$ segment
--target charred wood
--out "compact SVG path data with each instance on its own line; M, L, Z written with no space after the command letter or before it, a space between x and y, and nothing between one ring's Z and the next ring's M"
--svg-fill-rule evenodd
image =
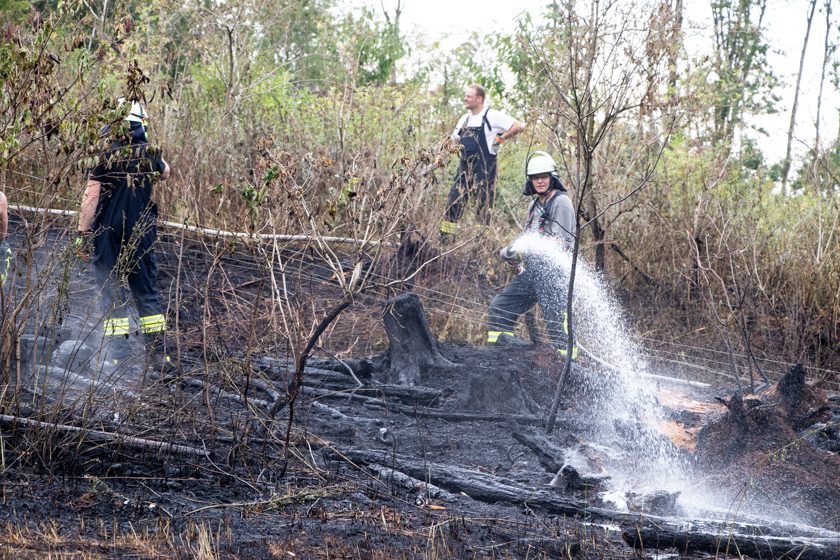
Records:
M460 467L424 461L386 451L372 451L353 449L340 449L332 447L324 450L324 456L329 460L341 460L357 465L379 464L388 466L415 478L423 479L454 493L463 493L473 499L493 503L499 502L517 505L527 504L531 507L565 515L588 515L587 507L581 502L566 500L561 498L551 491L520 486L515 482L487 473Z
M367 469L378 476L380 479L403 488L410 491L418 492L420 496L423 496L448 502L458 502L458 497L451 493L436 486L405 474L395 469L374 463L367 464Z
M422 417L443 419L458 422L500 422L507 423L514 422L522 424L540 426L544 421L540 418L526 415L506 414L492 414L477 412L450 412L441 410L390 403L385 400L358 394L354 391L338 392L306 387L305 395L322 399L327 399L362 402L365 406L385 409L389 412L403 414L410 417Z
M339 374L347 380L352 380L348 366L354 375L363 381L372 381L372 375L376 368L375 364L371 361L366 359L350 359L342 360L322 358L308 358L306 372L313 370L327 371ZM280 359L265 356L253 359L251 363L253 368L259 371L279 376L288 376L295 365L292 359Z
M747 556L758 558L773 558L777 560L828 560L840 557L840 539L817 538L813 539L802 539L778 537L764 537L760 535L740 535L729 533L725 530L720 534L706 533L694 531L682 531L667 527L651 525L626 528L622 531L622 537L627 544L638 549L676 548L682 554L693 552L705 552L717 555L725 553L740 557Z
M229 392L217 385L212 384L193 377L181 377L179 380L183 388L189 387L207 390L210 394L215 396L215 398L228 400L244 405L242 406L252 405L261 407L268 410L273 404L262 399L247 397L234 393Z
M448 390L437 389L415 386L391 385L379 385L371 387L359 387L354 384L343 383L320 383L315 380L304 380L304 387L320 388L339 391L346 390L355 394L379 398L387 397L396 399L405 404L424 406L436 406L446 396L452 393Z
M377 419L364 418L356 416L349 416L334 408L315 401L311 402L311 413L321 418L334 422L342 423L352 427L353 426L379 427L385 423L381 420Z
M552 474L558 473L565 464L564 451L558 446L548 437L544 435L531 432L521 431L514 431L511 436L518 442L525 446L535 454L541 466L548 472Z
M121 445L125 447L137 449L146 449L168 454L189 455L203 457L207 456L207 451L187 446L157 441L111 432L87 429L75 426L37 421L31 419L2 414L0 418L0 425L15 428L25 428L46 431L55 431L63 433L77 433L83 442L106 443Z
M390 371L399 384L415 385L420 383L420 373L422 368L433 367L451 367L455 365L440 354L437 341L432 335L418 295L411 293L404 293L388 301L384 317L384 325L389 341Z

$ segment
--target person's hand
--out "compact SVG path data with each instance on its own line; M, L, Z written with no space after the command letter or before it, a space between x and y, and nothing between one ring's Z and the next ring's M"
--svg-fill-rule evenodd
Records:
M92 243L93 233L90 231L79 231L73 241L73 245L78 258L86 262L90 261L92 250Z
M508 246L500 250L499 255L501 260L505 261L505 262L521 260L521 255L517 252L513 250Z
M499 252L501 260L503 260L513 272L517 273L521 271L523 260L521 253L513 250L509 247L506 247Z

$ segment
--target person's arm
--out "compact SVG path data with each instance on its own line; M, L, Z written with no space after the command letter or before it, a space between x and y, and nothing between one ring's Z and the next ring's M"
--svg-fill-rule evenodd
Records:
M505 131L498 136L501 140L503 142L520 134L525 127L525 123L518 121L514 121L512 125Z
M0 241L5 240L8 234L8 202L6 197L4 193L0 191Z
M78 231L82 233L92 232L94 219L101 190L101 182L89 178L84 193L79 214L79 220Z
M554 202L551 213L552 227L552 233L558 237L564 244L567 250L572 251L574 247L574 239L576 227L576 218L573 205L569 196L558 193L555 196L559 198Z
M160 175L161 180L167 180L169 177L171 173L171 169L167 162L161 158L161 160L163 164L163 170Z

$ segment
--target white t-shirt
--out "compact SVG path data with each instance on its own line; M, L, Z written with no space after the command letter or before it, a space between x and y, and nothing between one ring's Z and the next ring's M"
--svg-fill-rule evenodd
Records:
M495 154L493 147L494 139L497 133L503 133L510 129L516 121L513 117L494 109L487 110L484 106L479 113L474 115L469 111L460 118L451 136L456 141L460 139L459 131L465 126L470 127L485 126L484 131L487 143L488 151ZM487 120L491 128L489 131L483 121L485 111L487 111Z

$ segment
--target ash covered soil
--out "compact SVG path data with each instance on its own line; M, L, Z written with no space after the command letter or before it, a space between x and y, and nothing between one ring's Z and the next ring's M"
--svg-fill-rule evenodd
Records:
M301 398L271 418L272 405L284 400L291 373L288 359L258 355L243 356L220 335L198 345L201 295L235 292L250 301L258 283L244 273L255 265L188 246L196 255L178 282L198 287L181 301L185 346L180 373L164 378L137 366L104 376L73 360L25 378L15 389L22 396L0 409L0 558L600 558L840 558L840 488L837 423L840 418L840 399L806 383L804 370L792 370L783 381L737 397L732 388L648 378L662 415L647 429L644 411L618 420L610 409L617 398L610 374L583 359L567 380L554 432L546 437L544 425L562 367L551 349L512 342L492 347L445 343L438 350L453 366L422 368L416 386L399 385L388 354L341 360L319 356L308 361ZM214 303L209 307L217 332L230 327L220 319L238 313L249 319L253 310ZM176 247L162 253L164 286L173 287ZM663 455L687 477L679 482L654 467ZM217 258L239 276L222 282L209 273ZM55 344L70 342L71 333L57 331ZM295 410L287 448L285 444L290 410ZM316 291L329 275L316 270ZM49 391L39 390L38 381L49 378ZM185 447L154 447L156 441Z
M366 386L362 390L338 361L312 360L291 438L294 447L287 463L282 446L287 414L272 427L247 425L240 410L246 405L176 381L146 380L145 395L158 395L132 419L140 427L146 415L152 424L134 434L210 450L205 458L127 449L119 445L78 444L79 438L53 434L51 441L22 429L5 430L1 519L6 526L0 548L6 558L42 558L55 553L121 558L206 557L247 558L655 558L664 551L696 558L740 556L723 541L718 553L687 545L632 548L627 538L637 527L684 523L686 513L673 503L642 502L620 512L598 494L610 485L603 468L609 457L602 447L588 444L599 415L597 401L584 389L569 391L560 410L558 426L542 450L568 464L573 449L578 472L557 477L550 458L535 453L524 441L542 436L541 418L552 400L558 366L538 347L479 348L446 343L440 352L458 366L423 371L422 386L402 391L388 382L386 358L347 362ZM743 531L745 541L761 534L809 536L816 543L832 534L791 525L807 521L828 529L837 529L838 457L817 440L786 428L789 416L769 422L765 417L784 405L768 401L730 410L714 399L722 391L682 385L660 387L682 432L662 431L684 447L684 456L719 491L710 499L731 514L706 527L713 535ZM837 415L836 404L805 385L795 409ZM791 557L776 548L754 558L831 558L838 548L800 546ZM281 387L288 375L284 362L260 357L252 367ZM751 517L746 512L777 511L784 505L784 524ZM196 433L198 426L208 430L207 403L224 431ZM585 388L588 371L577 369L569 382ZM259 407L267 395L252 390L253 406ZM160 410L171 410L169 427L160 423ZM628 439L623 453L632 453L635 445Z

